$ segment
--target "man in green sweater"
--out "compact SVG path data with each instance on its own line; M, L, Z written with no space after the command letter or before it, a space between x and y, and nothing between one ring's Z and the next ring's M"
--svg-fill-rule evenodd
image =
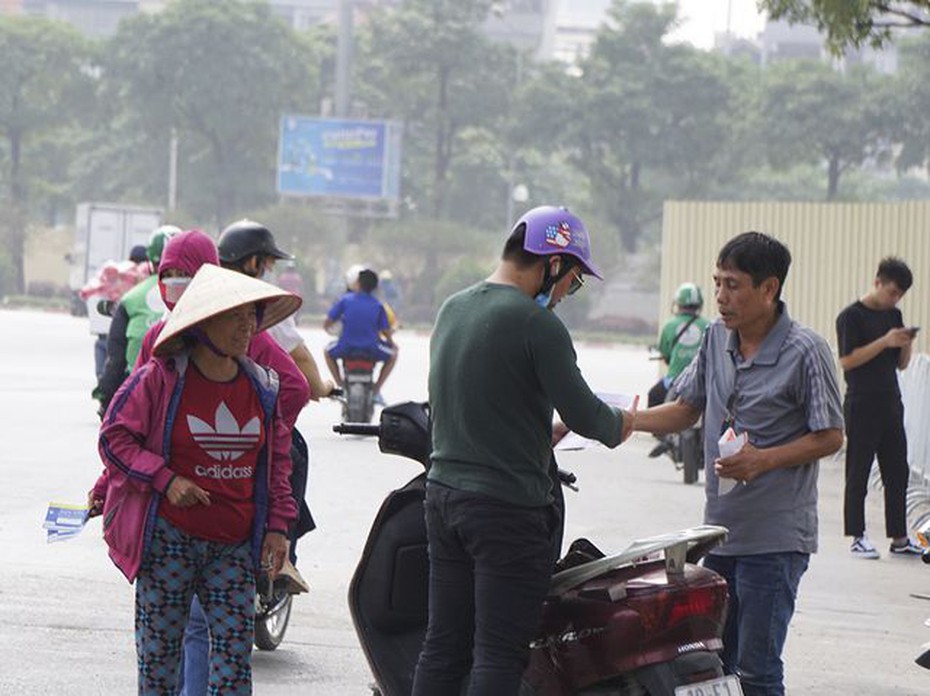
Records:
M552 442L570 429L615 448L632 432L632 414L613 409L593 394L581 375L570 335L551 308L583 286L583 275L601 277L590 258L589 237L581 221L563 208L547 206L533 209L519 219L505 245L500 264L489 278L447 299L437 317L430 345L429 391L432 419L433 452L425 505L430 564L429 623L414 682L413 696L458 694L465 677L470 677L468 694L517 695L558 551L555 541L561 535L561 517L555 504ZM553 409L564 421L553 437Z

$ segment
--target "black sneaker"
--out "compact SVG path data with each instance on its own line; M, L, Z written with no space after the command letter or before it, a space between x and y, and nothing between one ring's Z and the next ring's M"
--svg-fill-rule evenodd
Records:
M667 439L662 437L657 445L649 452L648 457L655 458L672 450L673 446L671 442Z
M892 554L901 555L913 555L920 556L923 552L923 548L908 536L906 541L900 544L892 543L889 548L889 552Z

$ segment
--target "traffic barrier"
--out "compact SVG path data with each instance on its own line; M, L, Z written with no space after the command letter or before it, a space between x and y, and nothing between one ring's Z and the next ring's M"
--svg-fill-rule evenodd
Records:
M911 473L909 483L906 506L909 529L917 531L930 521L930 428L930 356L921 353L913 356L907 369L899 373L899 380L904 408L904 423L908 444L908 461Z

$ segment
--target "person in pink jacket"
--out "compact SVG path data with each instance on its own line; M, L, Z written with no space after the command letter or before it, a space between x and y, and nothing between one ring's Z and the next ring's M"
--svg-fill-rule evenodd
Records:
M210 628L211 645L208 694L250 694L256 573L277 574L288 554L288 530L296 518L297 507L290 490L290 435L279 409L277 376L245 356L253 335L296 311L301 299L271 285L208 264L201 267L175 307L153 348L153 358L130 376L115 395L101 427L98 446L107 471L103 513L104 536L112 561L136 587L136 636L140 694L174 694L177 687L182 639L192 596L198 596Z

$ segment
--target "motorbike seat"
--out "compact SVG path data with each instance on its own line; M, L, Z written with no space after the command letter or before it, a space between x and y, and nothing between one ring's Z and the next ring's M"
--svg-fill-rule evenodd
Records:
M586 538L580 538L573 541L564 557L556 562L555 568L555 572L559 572L605 557L605 554Z

